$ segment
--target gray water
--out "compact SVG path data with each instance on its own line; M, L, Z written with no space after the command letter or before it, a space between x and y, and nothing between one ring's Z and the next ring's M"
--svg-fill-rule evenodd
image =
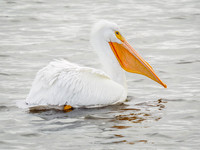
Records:
M200 0L145 0L141 1L135 0L118 0L114 1L98 0L98 1L86 0L61 1L46 0L1 0L0 5L0 149L31 149L66 149L73 150L77 149L114 150L118 149L129 150L135 149L182 150L199 150L200 134L200 38ZM124 104L95 109L76 109L70 112L66 113L54 110L43 112L28 112L17 107L15 101L18 100L25 100L37 71L54 59L59 58L63 58L75 63L96 68L100 67L100 63L97 56L92 49L89 43L89 35L92 24L101 19L114 21L120 26L124 36L135 49L151 64L158 75L168 86L167 90L156 83L145 77L138 75L127 73L127 79L129 90L128 99Z

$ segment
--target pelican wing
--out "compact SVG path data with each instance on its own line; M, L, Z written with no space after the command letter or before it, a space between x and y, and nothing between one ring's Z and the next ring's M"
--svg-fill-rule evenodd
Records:
M79 107L83 106L90 107L105 105L113 104L125 100L127 95L125 89L119 84L110 79L105 73L99 70L91 68L85 67L81 67L77 65L71 63L65 60L57 60L50 63L45 67L38 72L33 83L29 94L25 102L30 105L70 105L74 107Z

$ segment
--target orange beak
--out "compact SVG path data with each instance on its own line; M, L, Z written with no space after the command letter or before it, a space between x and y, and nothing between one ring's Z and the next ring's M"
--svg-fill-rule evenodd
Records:
M146 76L150 78L160 84L164 87L167 88L167 85L162 82L155 73L152 67L136 52L124 38L122 41L122 44L120 44L113 42L109 42L111 48L121 66L125 71L133 73L141 74Z

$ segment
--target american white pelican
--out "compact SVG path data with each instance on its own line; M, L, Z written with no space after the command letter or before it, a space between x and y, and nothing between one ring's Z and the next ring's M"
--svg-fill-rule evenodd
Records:
M76 107L97 107L114 104L125 101L127 97L127 87L126 82L125 71L141 74L146 76L157 82L166 88L167 87L157 76L150 65L132 48L122 35L118 26L114 23L106 21L101 21L96 23L92 30L91 38L91 42L93 47L96 51L99 56L101 62L103 66L103 71L97 69L86 67L79 66L75 64L69 62L65 60L58 60L51 62L45 67L38 72L33 83L29 94L26 100L26 104L30 106L52 105L55 106L67 106L67 108Z

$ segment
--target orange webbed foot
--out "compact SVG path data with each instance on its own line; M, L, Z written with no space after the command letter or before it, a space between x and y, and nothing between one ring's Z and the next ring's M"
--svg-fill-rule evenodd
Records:
M69 105L65 105L63 109L65 112L69 112L73 110L73 107Z

